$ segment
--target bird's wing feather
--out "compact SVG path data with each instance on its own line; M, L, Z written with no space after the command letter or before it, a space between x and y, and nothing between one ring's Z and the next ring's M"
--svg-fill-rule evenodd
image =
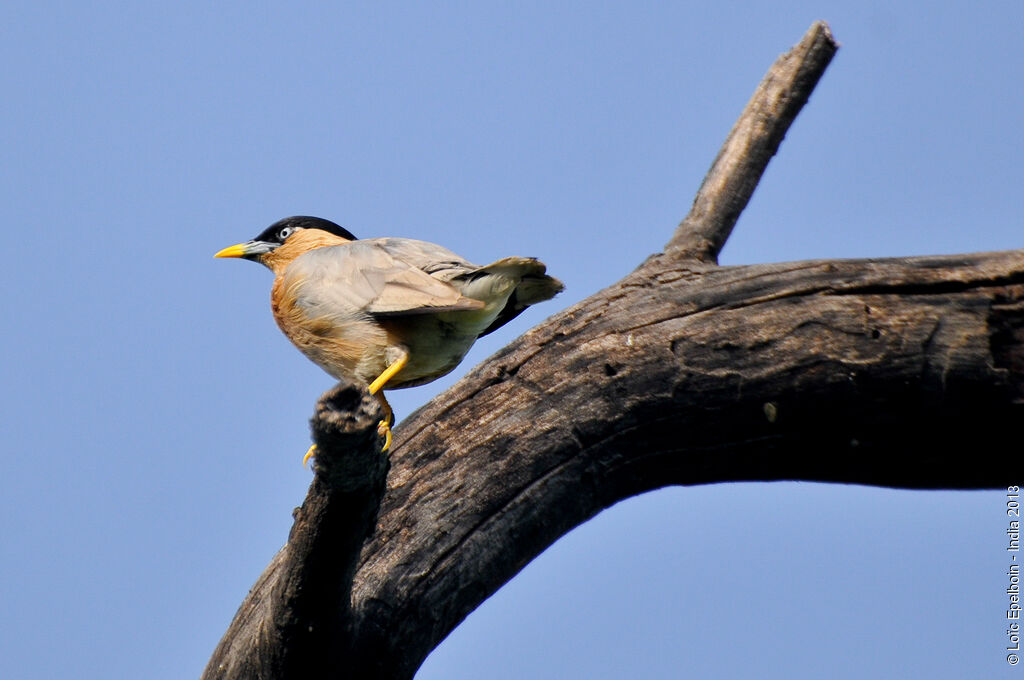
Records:
M365 240L365 242L378 245L394 257L405 262L437 279L448 282L454 278L477 270L478 266L467 261L450 250L434 243L406 238L385 237Z
M312 316L341 316L358 313L380 316L390 316L448 311L480 309L483 305L478 301L462 296L455 287L394 256L374 239L315 249L295 258L284 274L284 286L294 289L298 304L309 310Z

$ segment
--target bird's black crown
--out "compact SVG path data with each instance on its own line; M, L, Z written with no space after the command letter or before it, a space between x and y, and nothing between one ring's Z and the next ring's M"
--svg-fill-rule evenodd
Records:
M356 240L356 236L344 228L328 220L310 216L294 216L279 220L264 230L253 240L279 244L283 243L286 237L282 238L282 230L290 228L286 235L297 228L322 230L348 240Z

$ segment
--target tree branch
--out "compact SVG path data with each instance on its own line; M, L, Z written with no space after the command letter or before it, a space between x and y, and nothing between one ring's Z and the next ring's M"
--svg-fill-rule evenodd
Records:
M618 284L560 314L488 360L401 425L379 524L366 549L356 576L353 605L360 619L358 647L367 666L365 677L409 678L433 647L476 606L561 535L621 499L666 485L759 480L811 480L922 488L989 488L1020 479L1024 466L1019 457L1009 460L1000 442L1013 440L1022 416L1021 329L1024 324L1024 251L958 257L804 262L722 268L688 268L667 257L656 257Z
M984 488L1020 480L1024 461L1004 454L1001 443L1016 437L1024 403L1024 251L924 258L819 261L719 268L713 261L788 126L836 47L824 25L816 24L801 45L775 65L730 136L666 253L653 256L622 280L548 320L486 361L397 427L383 499L380 485L387 464L368 443L375 420L364 394L349 452L316 434L321 451L315 480L287 544L259 579L207 668L204 678L295 677L411 678L424 658L466 615L561 535L621 499L662 486L730 481L797 479L923 488ZM343 473L327 467L334 458L348 462Z
M350 594L360 549L375 525L389 463L377 437L377 424L384 415L377 400L361 388L344 381L320 397L311 424L316 445L315 476L303 505L294 512L295 521L285 547L279 552L249 594L207 666L203 678L292 678L341 677L352 652Z
M766 74L733 127L702 183L689 213L680 224L665 248L666 254L676 258L716 263L719 254L741 213L749 201L768 163L777 151L788 129L804 105L838 48L826 22L819 21L814 23L799 43L776 61Z

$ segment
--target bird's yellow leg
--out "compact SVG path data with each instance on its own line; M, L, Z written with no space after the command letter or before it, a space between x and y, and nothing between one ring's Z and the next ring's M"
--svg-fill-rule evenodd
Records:
M392 439L392 435L390 425L394 423L394 416L393 411L384 395L382 391L375 395L379 401L385 412L385 418L378 423L378 435L384 437L385 441L381 451L387 451L391 445Z
M390 379L403 369L408 362L409 356L408 352L404 352L400 357L386 368L369 386L369 392L376 395Z
M406 352L393 363L386 368L369 386L369 392L377 397L385 411L385 418L378 423L378 435L384 437L385 441L382 450L387 452L392 442L392 433L390 427L394 422L393 410L381 390L388 380L398 373L408 362L408 353ZM317 448L316 443L309 447L303 459L304 467L310 458L315 457Z
M408 362L409 352L404 352L400 357L386 368L369 386L369 392L377 396L385 410L385 417L378 425L378 434L384 437L385 441L382 450L387 451L391 445L392 437L390 426L394 421L393 411L383 394L382 389L388 381L404 368Z

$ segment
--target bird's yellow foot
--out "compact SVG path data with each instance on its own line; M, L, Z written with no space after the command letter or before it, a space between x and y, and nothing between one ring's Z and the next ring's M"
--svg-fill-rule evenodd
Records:
M377 431L379 436L384 437L385 441L381 451L387 452L392 442L392 434L390 426L387 419L379 421Z
M381 451L388 451L392 442L392 433L389 425L387 419L379 421L377 429L378 435L386 439ZM317 449L317 445L313 444L309 448L303 458L303 466L305 467L310 459L316 456Z

